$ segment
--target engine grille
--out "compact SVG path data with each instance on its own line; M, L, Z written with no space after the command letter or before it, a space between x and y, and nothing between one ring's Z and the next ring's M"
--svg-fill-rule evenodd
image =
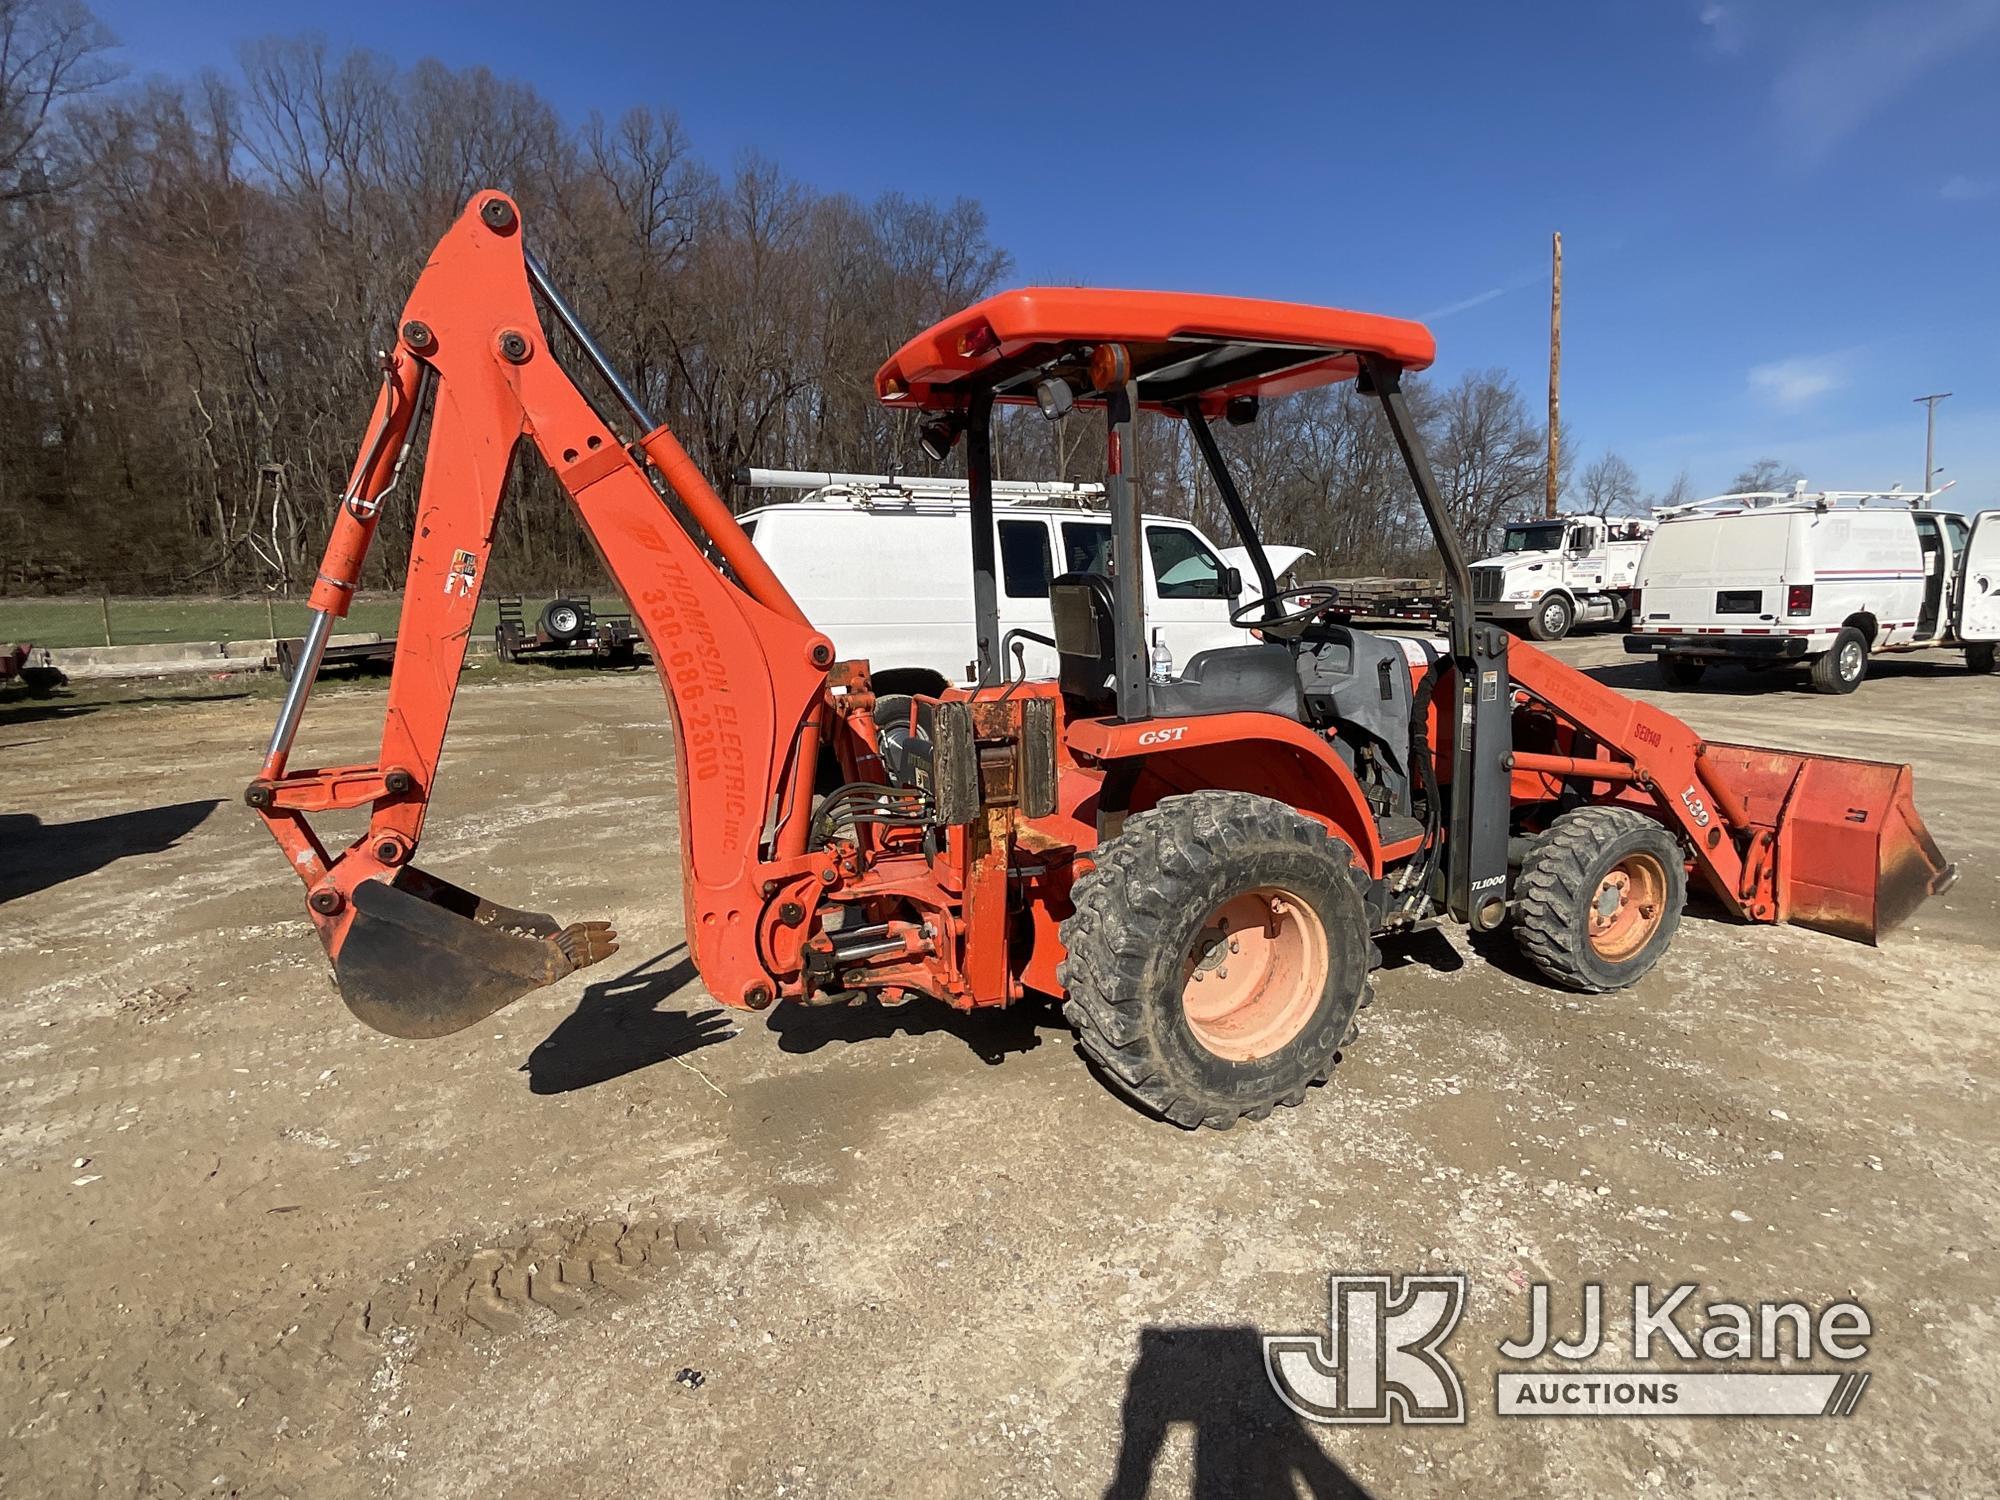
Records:
M1470 569L1473 588L1473 598L1475 602L1497 602L1502 597L1504 574L1504 569L1496 566L1476 566Z

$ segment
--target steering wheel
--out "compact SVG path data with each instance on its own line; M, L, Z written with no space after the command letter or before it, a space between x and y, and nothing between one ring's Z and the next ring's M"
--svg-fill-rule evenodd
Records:
M1237 628L1260 631L1267 639L1286 641L1297 640L1311 624L1334 607L1340 599L1340 590L1332 584L1309 584L1248 600L1230 613L1229 623ZM1266 605L1277 603L1280 612L1269 619L1262 616Z

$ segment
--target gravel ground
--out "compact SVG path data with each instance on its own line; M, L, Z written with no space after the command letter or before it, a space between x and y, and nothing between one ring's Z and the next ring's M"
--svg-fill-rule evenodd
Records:
M1914 762L1921 810L1965 877L1879 949L1692 915L1663 965L1629 993L1577 998L1534 983L1509 947L1435 936L1391 957L1360 1035L1330 1085L1259 1126L1188 1134L1136 1116L1090 1078L1050 1008L965 1019L938 1007L740 1016L709 1000L680 948L673 748L651 674L516 676L463 695L424 862L501 901L617 921L622 953L450 1040L415 1044L367 1033L341 1007L282 860L239 801L272 709L254 700L0 709L7 787L0 848L0 1487L13 1494L580 1495L1226 1495L1991 1492L1995 1482L1996 1009L2000 895L2000 685L1941 655L1887 663L1850 699L1728 676L1662 700L1715 737ZM1865 1400L1845 1420L1524 1422L1493 1415L1498 1342L1526 1328L1526 1285L1551 1282L1565 1324L1580 1282L1604 1282L1615 1330L1632 1281L1702 1283L1698 1298L1860 1300L1874 1317ZM1472 1408L1464 1427L1326 1427L1291 1418L1263 1377L1260 1335L1325 1329L1329 1272L1463 1270L1471 1295L1450 1345ZM319 705L311 754L367 759L382 700L352 691ZM1613 636L1559 648L1615 686L1653 694Z

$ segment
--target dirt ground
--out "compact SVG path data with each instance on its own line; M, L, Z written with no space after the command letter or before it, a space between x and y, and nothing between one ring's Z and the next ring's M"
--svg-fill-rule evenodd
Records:
M1508 947L1433 939L1392 957L1334 1082L1261 1125L1189 1134L1135 1115L1090 1077L1052 1009L964 1020L938 1007L740 1016L708 999L680 948L673 752L651 673L510 678L463 694L423 863L504 902L617 921L622 953L450 1040L402 1043L363 1030L340 1005L293 879L239 798L269 726L269 702L228 700L97 711L65 704L0 712L0 1487L12 1495L1000 1495L1991 1493L1996 1486L2000 1029L2000 685L1942 656L1886 664L1850 699L1728 677L1663 700L1712 736L1915 762L1919 805L1964 878L1879 949L1691 915L1664 964L1629 993L1579 998L1534 983ZM1525 1328L1525 1284L1605 1282L1616 1328L1630 1283L1699 1281L1707 1297L1860 1300L1874 1317L1865 1401L1848 1419L1519 1421L1494 1415L1495 1344ZM1465 1270L1471 1299L1450 1345L1472 1407L1465 1427L1323 1427L1292 1419L1265 1382L1258 1335L1324 1329L1330 1271ZM333 694L308 722L313 757L369 759L381 697ZM1559 648L1618 686L1653 692L1612 636Z

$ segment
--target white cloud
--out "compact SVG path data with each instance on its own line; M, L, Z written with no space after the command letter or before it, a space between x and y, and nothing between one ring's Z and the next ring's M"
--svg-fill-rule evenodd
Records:
M1821 31L1782 68L1773 87L1779 123L1795 154L1807 162L1816 162L1935 67L1959 55L2000 25L2000 0L1905 0L1899 4L1880 7L1858 20Z
M1718 54L1735 55L1743 49L1743 33L1740 19L1726 6L1713 0L1698 11L1698 23L1704 28L1709 46Z
M1853 356L1850 351L1829 354L1793 357L1755 366L1748 372L1748 384L1752 393L1786 410L1796 410L1809 405L1828 393L1845 385Z
M1958 173L1945 179L1939 190L1939 197L1947 201L1972 201L1990 196L2000 189L2000 179L1990 178L1973 178Z

